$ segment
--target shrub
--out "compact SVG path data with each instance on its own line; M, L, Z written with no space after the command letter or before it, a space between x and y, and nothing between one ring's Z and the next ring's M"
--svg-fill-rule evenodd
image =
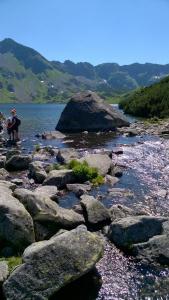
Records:
M86 161L82 162L80 162L76 160L72 160L69 164L68 167L73 170L74 175L78 181L78 182L82 183L86 181L89 181L93 183L94 185L103 184L104 180L104 178L100 175L98 174L98 170L95 168L89 166Z
M35 152L39 152L41 148L39 144L35 145Z

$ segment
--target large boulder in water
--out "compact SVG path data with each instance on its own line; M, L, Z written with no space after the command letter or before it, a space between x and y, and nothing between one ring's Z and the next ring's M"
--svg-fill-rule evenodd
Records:
M81 132L86 130L90 132L102 131L113 130L118 127L127 126L130 124L123 115L123 114L118 111L108 104L101 99L96 93L88 91L89 92L85 92L79 93L72 97L62 113L59 121L55 129L64 132Z

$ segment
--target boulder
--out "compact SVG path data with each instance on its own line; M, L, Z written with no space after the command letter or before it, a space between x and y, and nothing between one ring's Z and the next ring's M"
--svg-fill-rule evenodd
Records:
M131 248L133 244L149 241L147 240L156 235L160 235L163 231L163 222L167 221L167 218L162 217L146 216L137 216L135 217L127 217L120 220L114 221L110 226L108 235L110 240L115 243L115 245L119 246L119 247L127 250Z
M117 220L131 216L147 215L145 211L140 208L134 207L136 208L132 209L123 205L119 204L115 204L117 205L113 205L109 210L111 217L112 222L115 222L113 221Z
M46 171L44 170L43 163L40 161L35 161L29 164L29 177L34 179L35 181L35 183L40 183L38 184L44 183L42 182L46 179L47 175Z
M17 186L22 186L24 182L23 179L17 178L15 178L11 180L11 183L15 184Z
M138 258L138 259L151 263L155 263L153 262L159 263L163 265L169 265L169 239L168 235L158 235L160 236L155 236L151 238L146 242L133 245L132 249L132 254Z
M7 170L12 171L16 171L25 170L29 168L29 164L30 164L32 159L31 156L27 155L15 155L11 157L6 161L6 165L5 166Z
M41 195L43 194L38 194L25 189L15 189L17 190L13 193L25 207L32 217L34 221L39 221L37 222L44 223L47 227L49 224L51 228L51 232L55 231L60 228L66 228L70 229L74 228L83 223L84 223L84 217L72 210L66 209L61 207L47 196Z
M80 154L73 148L66 148L64 149L59 149L59 150L56 157L58 162L62 164L68 164L70 161L75 159L76 160L80 158Z
M61 189L67 186L65 185L67 184L76 182L74 177L73 172L74 171L65 169L66 170L54 170L49 173L47 177L43 183L43 185L48 185L57 186L57 188Z
M99 174L104 176L108 173L110 169L112 164L112 160L110 158L107 154L88 154L82 158L81 161L86 161L90 167L97 168L99 173Z
M66 186L68 190L69 191L74 192L77 197L81 197L83 194L87 194L91 189L91 185L89 184L67 184Z
M77 94L71 98L61 115L60 119L55 129L64 132L81 132L86 131L90 132L105 131L113 130L118 127L127 126L129 125L129 123L124 116L124 115L110 105L108 104L95 93L90 91L82 92Z
M3 283L7 278L9 274L8 265L6 261L0 261L0 285L1 287Z
M8 195L7 189L4 193L2 189L0 195L0 221L1 219L0 226L0 239L5 241L6 243L11 245L16 249L20 251L24 250L27 246L35 241L33 225L33 222L31 217L23 205L16 199L10 195L10 192Z
M43 300L50 299L53 294L70 283L76 280L93 269L95 265L103 255L103 241L96 235L87 231L83 225L74 230L60 234L50 240L36 243L26 249L23 255L23 264L14 270L3 286L3 288L6 299L10 300L19 299L41 299Z
M39 187L34 190L34 191L36 194L49 197L52 200L58 202L58 190L56 186L39 186Z
M80 203L83 209L83 213L87 224L88 224L89 228L98 229L108 224L110 224L111 220L109 212L102 203L94 198L94 197L86 195L82 195Z

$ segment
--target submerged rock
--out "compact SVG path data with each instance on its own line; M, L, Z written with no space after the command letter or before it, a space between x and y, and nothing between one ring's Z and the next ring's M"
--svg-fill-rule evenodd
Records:
M118 111L108 104L95 93L90 91L79 93L72 97L69 102L66 106L64 110L56 127L56 130L63 132L82 132L87 131L91 132L102 131L106 131L113 130L118 127L124 126L128 126L129 122L126 119L123 114Z
M56 236L48 241L39 242L34 244L26 249L23 256L23 264L13 271L8 280L4 283L3 288L5 296L8 300L23 299L40 299L44 300L49 299L52 295L63 287L79 278L94 268L95 265L103 255L103 244L101 239L96 235L87 231L84 226L81 226L76 229L69 232L66 232Z

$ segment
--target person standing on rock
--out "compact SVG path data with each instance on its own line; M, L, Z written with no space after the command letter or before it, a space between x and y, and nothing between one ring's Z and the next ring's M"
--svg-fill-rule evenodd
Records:
M19 141L19 127L21 123L21 122L16 113L16 109L12 109L11 112L12 118L12 122L10 127L11 131L13 134L13 141L15 142Z

